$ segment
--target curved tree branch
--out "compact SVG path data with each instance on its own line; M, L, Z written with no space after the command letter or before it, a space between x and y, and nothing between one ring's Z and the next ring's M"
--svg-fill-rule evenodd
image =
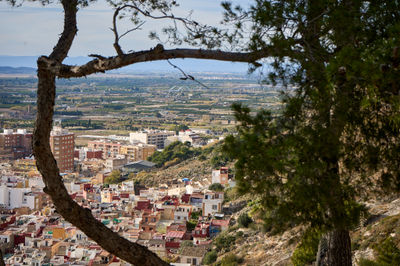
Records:
M121 9L121 7L120 7L116 9L113 16L113 28L110 29L113 31L115 39L114 38L114 43L113 45L119 57L123 55L123 52L119 44L119 40L120 38L118 34L117 25L117 18L119 13Z
M188 49L178 49L164 50L160 44L153 49L125 54L121 56L117 56L105 58L98 55L96 55L96 59L92 60L85 64L78 66L71 66L58 63L50 58L42 56L39 60L44 68L51 72L59 78L64 78L83 77L92 74L119 68L136 63L180 58L209 59L223 61L252 63L257 64L256 61L262 58L274 56L274 51L266 49L260 51L248 53L244 53L226 52L218 50Z
M69 51L75 36L78 30L77 25L76 14L78 10L78 0L63 0L61 1L65 13L64 18L64 27L63 32L52 52L49 57L52 59L57 61L61 63L67 55Z
M143 246L133 243L122 237L108 228L95 218L93 216L90 210L82 207L72 200L65 187L56 162L51 151L49 141L52 125L56 91L55 80L56 75L48 69L49 65L43 64L42 57L38 59L38 81L37 104L38 110L35 125L33 140L33 151L38 169L42 175L45 186L44 191L49 194L58 212L68 221L79 228L90 238L98 243L102 248L124 260L136 265L168 265L155 254ZM62 62L66 56L76 33L76 23L77 1L62 0L65 13L65 21L64 31L53 51L48 59L52 61L52 65L56 66Z

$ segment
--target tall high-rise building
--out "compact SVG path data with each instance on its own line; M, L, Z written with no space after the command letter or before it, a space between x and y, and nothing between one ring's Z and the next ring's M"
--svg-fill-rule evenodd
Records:
M74 133L71 133L67 130L62 128L56 125L51 132L50 137L50 144L51 150L57 162L58 167L61 172L72 172L74 169L74 148L75 144L74 139Z

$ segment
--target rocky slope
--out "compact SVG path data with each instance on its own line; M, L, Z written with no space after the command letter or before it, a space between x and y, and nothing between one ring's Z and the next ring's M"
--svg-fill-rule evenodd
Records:
M204 182L204 179L211 180L211 174L212 168L208 160L201 161L196 158L189 159L177 164L164 169L158 169L154 171L147 173L139 173L138 177L144 184L149 185L170 184L174 182L178 182L184 178L188 178L195 182Z
M228 249L222 250L218 253L218 259L216 264L223 265L224 257L235 255L237 259L235 263L228 265L293 265L291 258L293 253L300 241L304 228L299 226L287 231L282 234L274 235L262 232L262 227L260 223L256 223L246 228L239 228L237 224L230 228L225 235L234 236L234 240ZM371 201L366 203L370 211L371 217L365 220L362 226L351 232L351 236L353 252L353 265L382 265L381 262L377 264L362 264L362 260L368 259L373 261L378 258L378 249L386 239L390 238L400 251L400 198L393 198L395 199L377 200ZM240 214L249 211L248 206L232 216L237 220ZM390 263L384 265L393 265ZM389 253L389 257L393 255ZM390 252L395 253L391 250Z

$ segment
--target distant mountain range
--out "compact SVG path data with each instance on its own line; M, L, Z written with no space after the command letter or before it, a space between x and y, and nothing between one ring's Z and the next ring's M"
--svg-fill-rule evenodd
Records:
M0 74L36 74L36 68L26 67L14 67L4 66L0 66Z
M227 73L241 73L246 74L248 69L248 63L238 63L224 62L213 60L180 59L170 60L186 72L204 72ZM0 55L0 73L7 74L28 74L35 73L36 69L36 61L39 56L8 56ZM165 61L152 61L154 62L139 63L116 70L111 71L111 73L141 73L150 71L155 72L179 73L178 69L175 69ZM78 57L67 57L64 63L72 65L81 65L93 59L89 57L80 56ZM11 71L17 71L15 72L9 72Z

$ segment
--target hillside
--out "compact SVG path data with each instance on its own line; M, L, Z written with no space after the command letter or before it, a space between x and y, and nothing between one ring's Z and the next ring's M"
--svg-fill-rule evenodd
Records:
M297 264L293 264L291 257L301 241L301 235L305 227L297 226L281 234L264 233L261 221L252 224L247 228L243 228L236 224L229 228L227 232L222 234L213 242L214 249L219 250L219 238L229 239L231 241L227 248L222 248L218 253L218 258L214 265L312 265L303 263ZM366 202L371 214L370 218L365 220L362 225L351 233L353 256L353 264L365 266L392 265L400 265L400 198L377 201ZM237 220L241 213L249 212L251 208L247 207L232 216ZM299 257L304 259L308 256L303 251Z
M250 195L239 196L231 189L226 193L230 201L224 204L239 205L244 204L245 207L232 214L233 222L229 229L213 240L213 252L217 254L217 260L212 265L308 265L304 263L293 264L291 257L301 242L305 228L301 226L295 227L281 234L273 234L264 230L262 221L253 214L251 201L255 199ZM354 265L382 265L382 262L372 262L386 252L378 249L388 238L400 249L400 198L389 198L387 199L365 202L370 211L371 216L363 221L362 225L351 233ZM209 154L205 160L199 160L198 156L184 161L170 167L141 175L142 180L148 185L165 184L174 184L173 180L180 180L184 178L191 178L193 183L200 182L204 185L210 184L212 167L210 161L213 155ZM254 221L247 228L239 225L238 221L240 216L248 212ZM298 252L298 258L305 261L311 257L310 250L305 251L310 246Z
M188 178L195 182L198 181L204 181L204 179L210 180L212 168L208 160L200 161L196 156L195 158L189 159L167 168L162 169L158 169L154 171L147 173L138 173L138 179L146 185L152 186L160 184L171 184L175 180L180 180L183 178Z

